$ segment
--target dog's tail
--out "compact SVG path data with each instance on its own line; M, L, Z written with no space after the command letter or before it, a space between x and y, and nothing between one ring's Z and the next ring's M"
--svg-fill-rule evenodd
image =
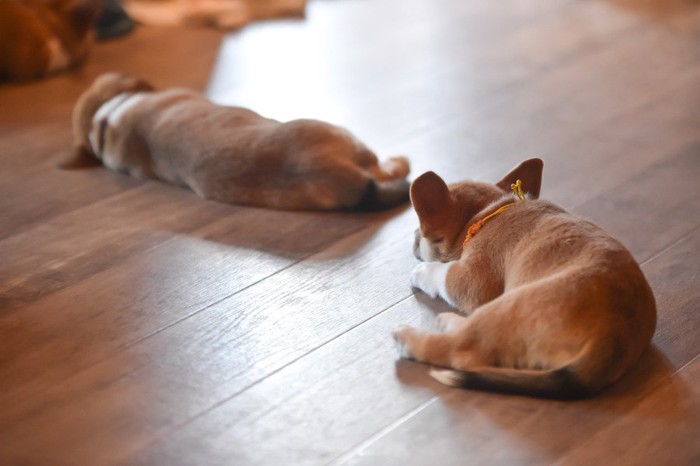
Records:
M433 368L430 372L431 376L445 385L470 389L503 393L524 395L543 398L564 399L580 399L592 396L599 391L593 389L579 379L568 367L543 371L500 368L488 368L472 371L461 371Z
M599 334L596 339L590 340L583 347L578 354L561 367L547 370L538 370L495 367L486 367L473 370L459 371L448 369L433 368L430 372L431 376L445 385L485 391L524 395L536 397L568 400L588 398L595 395L608 385L620 377L629 364L635 359L635 355L620 359L615 357L625 352L620 350L617 340Z
M408 201L410 184L406 178L410 170L410 165L408 159L402 156L396 156L388 159L383 163L372 170L371 177L368 183L364 194L357 206L358 210L370 211L386 209L400 205Z

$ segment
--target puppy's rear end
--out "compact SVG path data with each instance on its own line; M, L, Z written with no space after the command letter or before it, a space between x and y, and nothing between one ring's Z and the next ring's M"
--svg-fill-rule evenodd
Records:
M402 156L396 156L388 159L380 165L374 167L373 176L368 183L364 195L358 204L357 209L363 211L371 211L387 209L403 204L409 200L410 183L406 178L410 170L410 165L407 158Z

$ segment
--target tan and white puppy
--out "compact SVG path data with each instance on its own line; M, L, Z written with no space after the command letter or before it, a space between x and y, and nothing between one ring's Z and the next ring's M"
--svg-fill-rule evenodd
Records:
M191 189L202 197L222 202L290 210L333 210L386 208L408 201L408 160L404 157L393 157L380 165L375 154L345 129L315 120L296 120L285 123L263 117L248 109L215 105L200 94L186 89L173 89L157 92L146 82L129 76L112 73L100 76L78 100L73 112L74 156L62 166L70 169L93 161L140 178L154 178Z
M452 386L556 398L579 398L593 395L621 377L649 344L655 330L656 309L654 296L639 266L626 248L600 228L539 197L543 164L540 159L531 159L522 163L497 183L465 182L449 186L432 171L421 175L411 186L411 200L421 222L413 252L423 261L411 273L411 284L432 297L441 297L468 317L446 312L438 316L438 325L445 331L433 333L403 326L393 334L402 356L446 369L432 369L431 374L441 382ZM511 186L520 179L527 196L522 199L511 193Z

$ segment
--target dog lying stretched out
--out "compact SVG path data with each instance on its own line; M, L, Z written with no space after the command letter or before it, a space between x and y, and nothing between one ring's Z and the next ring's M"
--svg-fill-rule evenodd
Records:
M403 326L393 334L402 356L447 369L433 369L430 374L441 382L452 386L556 398L580 398L595 394L622 376L650 343L656 324L656 309L654 296L639 266L625 247L600 228L563 210L550 202L539 200L543 162L538 159L530 159L518 166L495 185L477 182L458 183L449 187L434 172L425 173L413 182L410 193L420 224L414 247L414 254L423 261L411 273L411 284L432 297L439 296L468 317L446 312L438 316L438 325L445 331L434 333ZM520 191L520 185L529 193L529 198Z
M409 172L409 163L405 157L393 157L380 165L375 154L345 129L315 120L296 120L285 123L263 117L248 109L215 105L196 92L184 88L156 92L148 83L130 76L110 73L100 76L78 100L73 113L74 149L71 159L63 164L63 168L72 168L95 162L136 177L153 178L189 188L204 198L229 203L292 210L338 210L351 209L370 210L390 207L408 201L409 182L405 179Z

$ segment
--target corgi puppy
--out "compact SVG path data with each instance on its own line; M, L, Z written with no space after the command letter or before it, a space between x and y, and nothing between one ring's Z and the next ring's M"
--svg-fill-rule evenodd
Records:
M154 178L191 189L203 198L229 203L288 210L339 210L352 209L369 210L392 207L409 200L409 183L405 178L409 172L409 161L404 157L392 157L380 165L374 153L345 129L315 120L296 120L284 123L263 117L245 108L215 105L200 94L186 89L173 89L157 92L146 81L115 73L109 73L99 77L80 97L73 111L74 150L72 158L63 164L63 168L73 168L96 162L139 178Z
M441 332L427 332L402 326L394 334L401 356L439 367L432 370L430 374L445 385L534 396L567 399L592 396L620 378L640 356L651 340L656 327L656 306L652 291L639 266L626 248L602 229L547 201L539 200L543 163L539 158L523 162L497 183L465 182L449 186L435 173L427 172L412 182L410 196L421 226L416 233L414 253L422 262L411 273L411 285L433 297L440 297L464 315L443 312L437 319Z
M36 79L67 69L83 61L94 38L93 27L99 13L101 3L97 0L8 0L0 2L0 80L21 81Z

